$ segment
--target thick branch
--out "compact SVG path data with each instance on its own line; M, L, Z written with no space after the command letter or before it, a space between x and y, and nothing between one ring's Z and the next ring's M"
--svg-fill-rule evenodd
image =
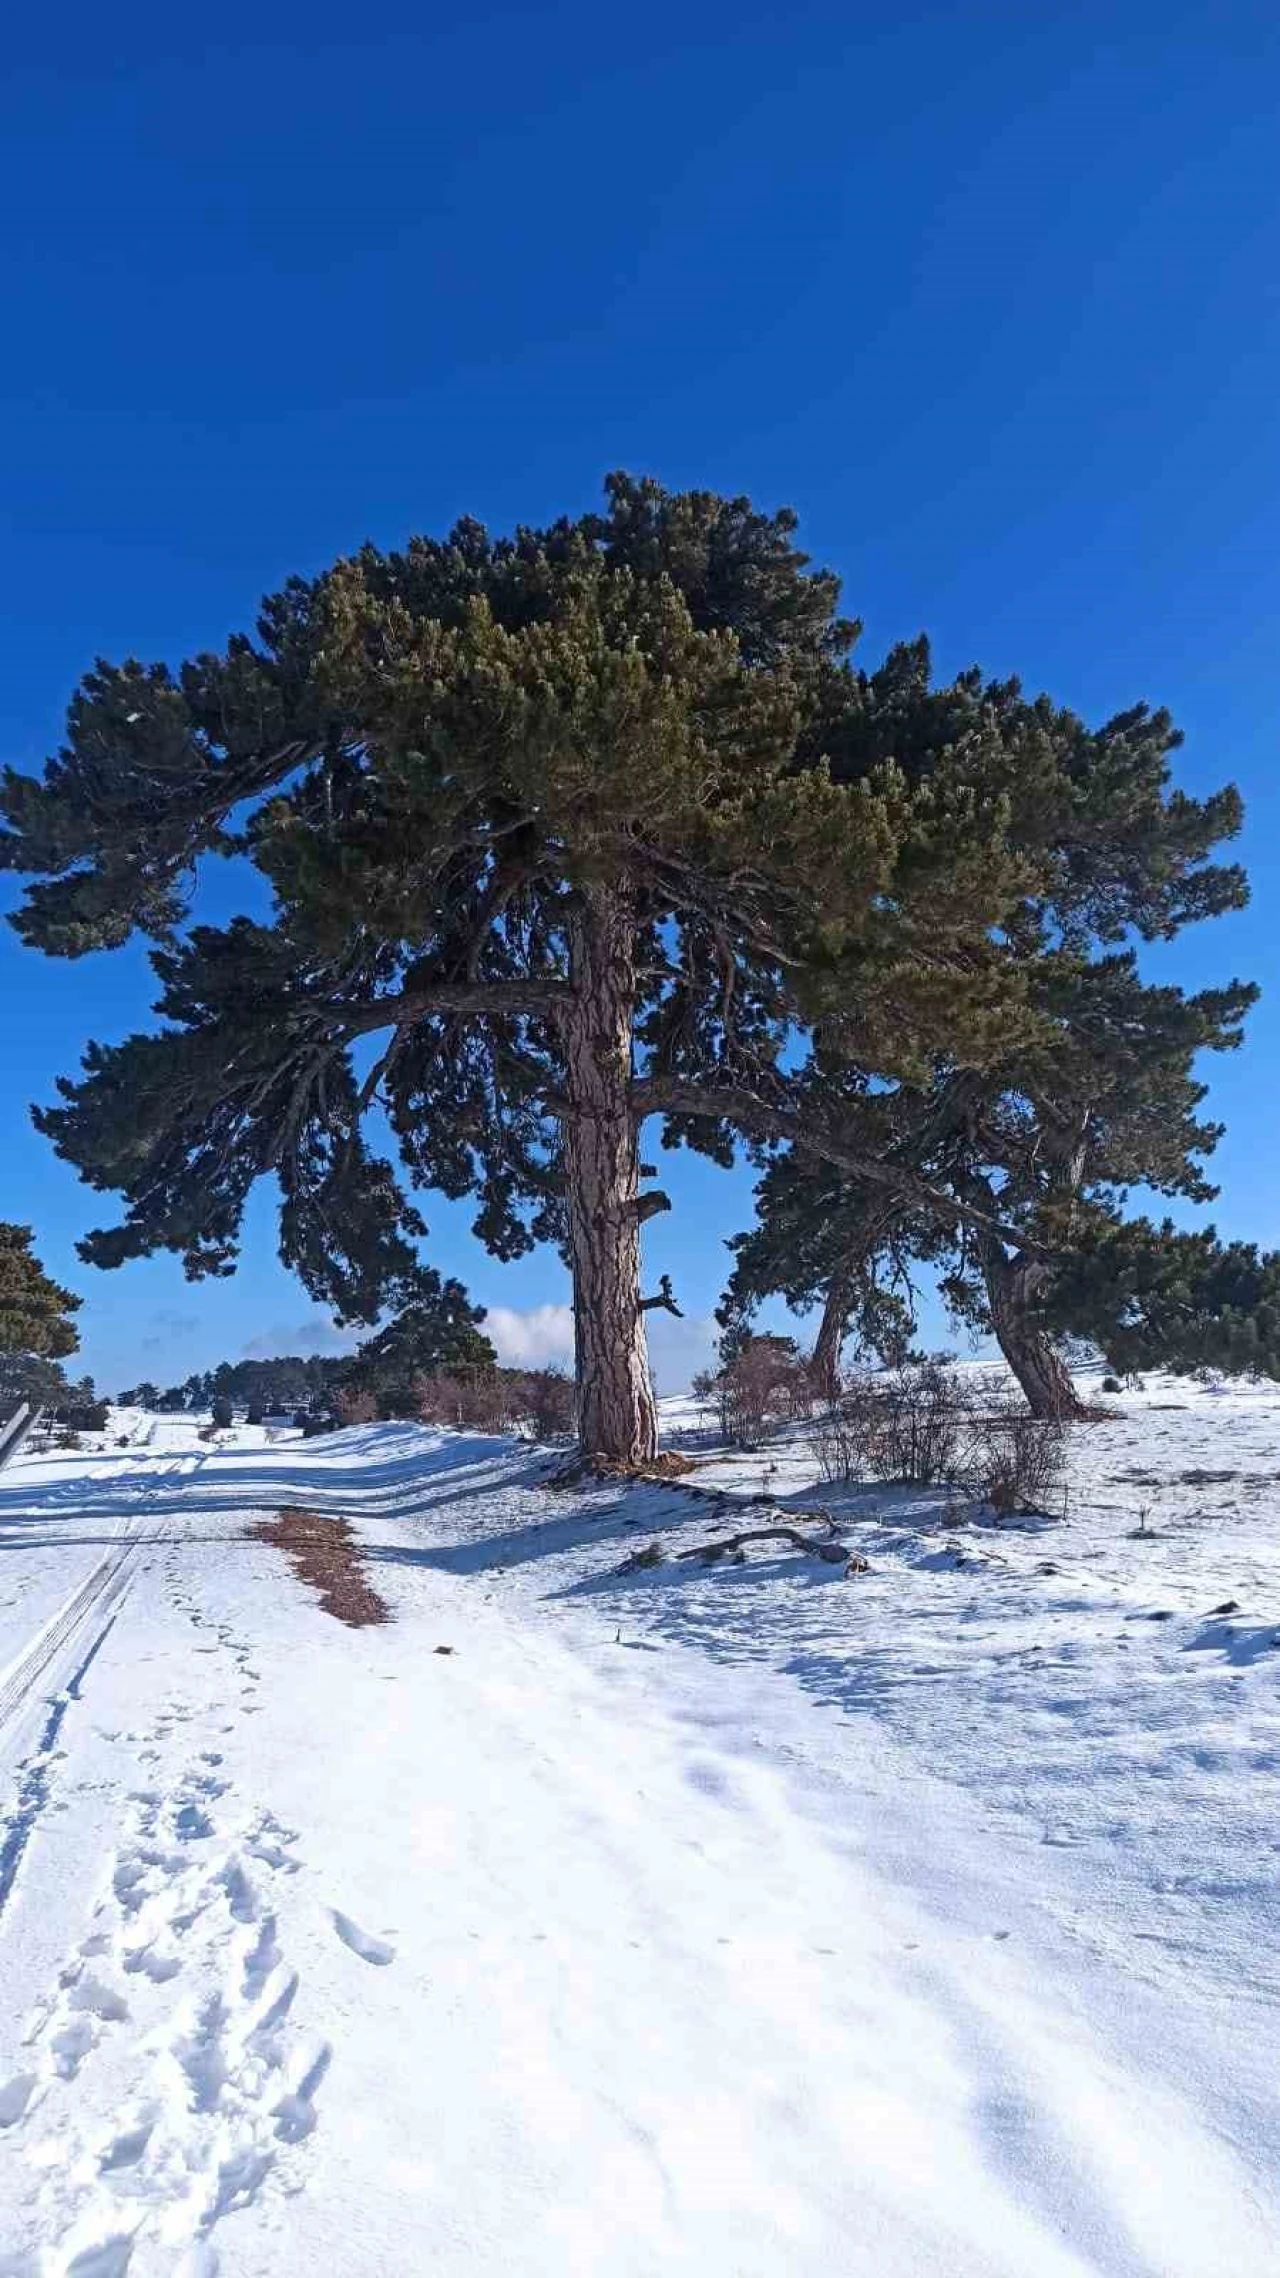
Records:
M362 1003L313 999L315 1010L331 1015L350 1034L366 1033L390 1026L395 1028L436 1013L509 1016L556 1013L572 1000L573 992L566 982L550 979L539 981L516 980L483 982L461 980L436 982Z
M772 1106L737 1088L705 1086L668 1076L638 1080L632 1087L632 1106L639 1119L658 1112L728 1122L748 1135L788 1143L901 1197L904 1202L939 1217L972 1225L1029 1256L1050 1256L1049 1249L984 1211L965 1203L904 1167L857 1150L833 1132L806 1122L793 1112Z
M672 1206L669 1196L661 1190L652 1190L637 1197L633 1207L637 1217L642 1224L652 1217L669 1211Z

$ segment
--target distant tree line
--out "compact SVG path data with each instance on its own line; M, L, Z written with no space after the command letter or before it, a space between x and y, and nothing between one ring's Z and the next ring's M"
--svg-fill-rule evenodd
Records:
M205 1412L222 1399L240 1406L259 1406L273 1410L309 1406L323 1401L336 1387L350 1363L350 1357L284 1355L270 1358L224 1361L209 1369L194 1371L181 1382L164 1387L146 1379L119 1392L119 1403L161 1412Z
M371 1415L409 1415L417 1413L414 1383L420 1378L452 1372L494 1374L498 1355L481 1328L483 1309L472 1304L459 1281L438 1279L429 1302L408 1307L352 1353L341 1355L286 1355L225 1361L164 1388L146 1379L120 1393L121 1403L165 1412L206 1411L225 1403L261 1412L332 1407L339 1392L362 1397Z
M504 1431L525 1425L537 1438L552 1439L573 1432L575 1417L574 1382L557 1370L522 1370L500 1367L495 1348L480 1326L483 1310L472 1305L458 1283L445 1283L429 1305L410 1307L348 1356L290 1355L225 1362L163 1389L147 1379L121 1392L120 1403L168 1413L211 1413L215 1421L230 1421L234 1410L244 1408L252 1420L280 1411L329 1412L344 1424L394 1417Z

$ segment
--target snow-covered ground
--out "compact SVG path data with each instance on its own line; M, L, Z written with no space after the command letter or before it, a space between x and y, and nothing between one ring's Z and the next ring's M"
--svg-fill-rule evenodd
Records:
M0 2269L3 2278L416 2278L419 2272L518 2278L1086 2278L1248 2278L1280 2268L1280 2096L1274 2045L1280 1984L1280 1394L1155 1382L1075 1437L1065 1522L956 1530L924 1490L823 1491L803 1437L754 1457L709 1456L697 1482L780 1505L833 1507L867 1574L758 1549L744 1567L674 1562L620 1578L626 1552L659 1537L672 1552L722 1530L723 1513L672 1487L550 1491L542 1457L508 1442L382 1425L314 1441L243 1426L212 1448L188 1420L117 1417L102 1449L23 1458L0 1477ZM345 1630L246 1525L292 1503L350 1519L393 1622Z

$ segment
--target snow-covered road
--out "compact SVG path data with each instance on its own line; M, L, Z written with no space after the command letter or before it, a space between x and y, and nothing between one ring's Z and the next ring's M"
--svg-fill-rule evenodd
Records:
M1253 1598L1216 1649L1198 1644L1223 1562L1222 1542L1123 1553L1098 1518L1128 1457L1095 1441L1072 1525L965 1562L899 1509L864 1523L871 1575L826 1583L795 1561L613 1578L621 1551L667 1529L702 1535L698 1505L658 1489L553 1496L510 1444L378 1426L309 1444L247 1431L213 1452L181 1421L126 1450L23 1461L0 1482L0 2264L2 2278L415 2278L419 2271L529 2278L826 2278L1251 2278L1280 2266L1280 2111L1275 2062L1276 1658L1262 1650L1269 1536L1226 1553ZM351 1518L394 1622L354 1633L333 1622L246 1524L291 1502ZM1253 1419L1259 1480L1280 1468L1280 1407ZM1169 1461L1195 1470L1191 1425L1128 1422L1151 1465L1154 1433L1182 1430ZM773 1492L813 1488L801 1458ZM1209 1840L1178 1827L1178 1794Z

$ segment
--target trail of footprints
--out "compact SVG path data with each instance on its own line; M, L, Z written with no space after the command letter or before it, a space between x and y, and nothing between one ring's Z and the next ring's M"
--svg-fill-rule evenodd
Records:
M55 2257L28 2266L72 2278L121 2278L144 2240L188 2257L164 2265L209 2278L218 2266L211 2236L226 2215L253 2202L273 2180L285 2191L299 2187L287 2154L311 2134L330 2053L326 2043L306 2040L289 2023L299 1980L282 1951L271 1898L274 1883L297 1870L293 1834L268 1814L261 1814L232 1846L223 1841L216 1810L226 1791L216 1754L206 1753L167 1800L143 1790L130 1798L130 1834L113 1863L110 1886L95 1910L90 1933L64 1967L26 2033L28 2064L0 2087L0 2126L19 2131L37 2183L40 2235ZM130 2023L129 2080L113 2127L106 2132L81 2125L71 2091L83 2067L126 2020ZM0 2268L18 2278L21 2261ZM183 1996L184 1977L198 1989Z
M127 1832L86 1936L27 2025L22 2066L0 2085L0 2142L26 2157L33 2179L40 2249L0 2256L0 2278L124 2278L129 2269L216 2278L218 2225L268 2193L282 2198L302 2188L301 2151L314 2129L331 2051L326 2041L305 2036L290 2018L300 1981L282 1948L273 1896L299 1868L295 1833L264 1810L233 1833L221 1755L210 1749L194 1758L176 1789L138 1789L127 1800ZM74 2084L96 2054L100 2063L120 2061L121 2092L112 2127L80 2120ZM394 1959L394 1948L333 1911L333 1931L351 1951L379 1967ZM248 1650L187 1606L182 1609L237 1657L247 1693L257 1686ZM175 1701L153 1727L157 1742L177 1731L192 1712ZM159 1764L159 1747L142 1750L143 1764Z

